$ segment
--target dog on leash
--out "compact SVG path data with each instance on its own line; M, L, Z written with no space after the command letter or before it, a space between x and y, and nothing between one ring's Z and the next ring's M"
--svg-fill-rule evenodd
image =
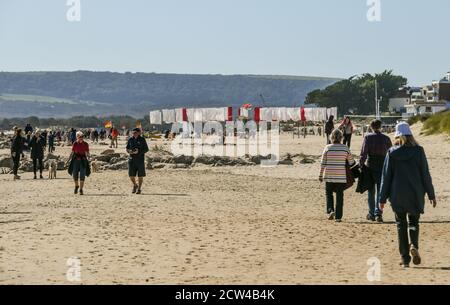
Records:
M100 170L99 165L96 161L92 161L91 164L91 168L93 173L98 173Z
M49 164L49 179L52 180L52 179L56 179L57 173L57 166L58 168L57 161L55 160L51 160Z

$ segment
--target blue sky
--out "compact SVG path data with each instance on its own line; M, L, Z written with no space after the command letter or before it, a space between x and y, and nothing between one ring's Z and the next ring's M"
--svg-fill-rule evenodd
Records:
M450 70L450 0L381 0L381 22L367 22L367 0L125 0L81 0L81 22L70 23L66 19L66 0L0 0L0 71L35 71L39 70L66 71L78 70L213 74L269 74L344 77L366 72L379 72L387 68L406 76L412 85L422 85L439 78Z

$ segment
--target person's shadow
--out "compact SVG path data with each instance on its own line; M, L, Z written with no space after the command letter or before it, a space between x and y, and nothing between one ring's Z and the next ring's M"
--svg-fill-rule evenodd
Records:
M445 271L450 271L450 267L414 267L414 269L426 270L430 270Z

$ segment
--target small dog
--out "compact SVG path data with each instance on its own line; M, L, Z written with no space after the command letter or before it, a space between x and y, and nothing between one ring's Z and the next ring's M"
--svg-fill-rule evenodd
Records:
M91 164L91 168L93 173L98 173L100 171L99 166L99 165L96 161L92 161Z
M53 160L51 160L49 164L49 180L56 179L57 174L57 170L58 164L57 166L57 161Z

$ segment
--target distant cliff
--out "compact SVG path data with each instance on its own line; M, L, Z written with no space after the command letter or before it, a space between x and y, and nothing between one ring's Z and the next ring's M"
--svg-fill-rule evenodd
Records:
M230 76L218 75L197 75L138 73L121 73L78 71L76 72L26 72L20 73L0 72L0 117L21 117L33 115L43 117L67 117L75 115L99 115L122 114L141 116L148 111L154 109L181 107L198 107L239 106L247 102L263 106L275 106L279 105L288 106L299 105L303 103L307 94L313 90L326 88L340 79L332 78L281 76L234 75ZM266 105L259 96L264 95Z

